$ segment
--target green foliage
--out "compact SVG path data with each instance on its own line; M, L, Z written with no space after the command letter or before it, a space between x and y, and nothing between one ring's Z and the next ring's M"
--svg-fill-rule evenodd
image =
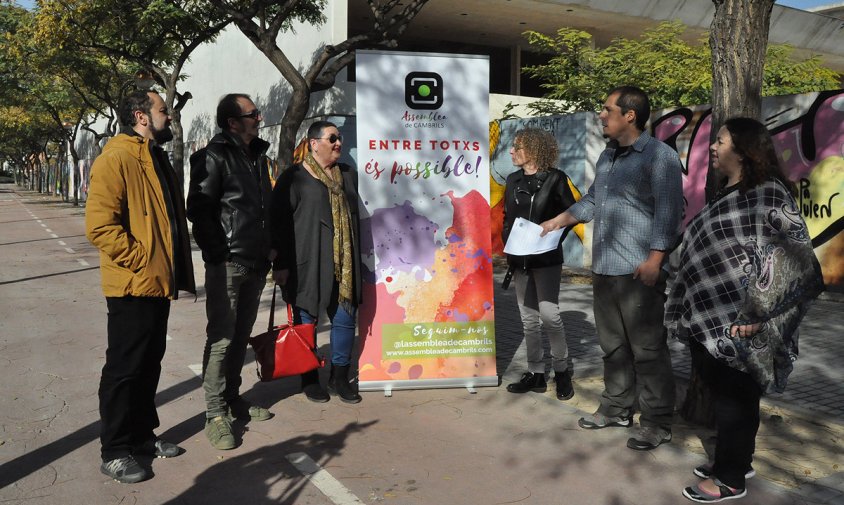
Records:
M35 111L18 106L8 106L2 105L0 109L0 162L7 161L16 166L22 167L27 157L35 153L41 152L48 141L56 136L55 126L49 114L43 111Z
M793 57L794 49L788 45L772 45L767 48L762 91L763 96L773 96L804 93L839 88L841 75L832 70L821 65L820 58L816 56L800 61Z
M633 84L647 91L654 109L685 105L707 104L711 101L712 76L711 71L711 53L705 38L692 45L681 38L687 29L680 21L665 22L645 31L639 39L615 38L607 48L595 49L590 33L570 28L561 28L554 37L531 31L525 33L529 43L537 51L554 54L547 64L523 68L527 74L540 80L546 92L543 99L529 105L537 114L552 114L577 110L600 110L607 91L615 86ZM816 57L800 61L792 58L792 47L772 44L768 49L766 62L763 95L774 95L800 93L838 88L838 74L822 66Z
M28 29L32 26L33 16L28 11L4 2L0 4L0 78L0 161L8 161L21 167L27 158L42 151L49 141L63 139L65 132L61 125L61 117L78 109L78 103L73 102L67 88L58 83L52 74L38 72L31 58L34 50L28 37Z

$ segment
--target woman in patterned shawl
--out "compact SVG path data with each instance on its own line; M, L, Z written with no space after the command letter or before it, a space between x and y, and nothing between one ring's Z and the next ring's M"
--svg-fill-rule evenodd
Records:
M702 381L712 390L717 436L714 463L698 466L693 472L704 481L683 491L684 496L696 502L709 503L746 496L745 479L753 474L751 464L759 422L759 404L762 393L783 390L797 354L797 328L811 301L824 289L820 266L814 254L807 228L793 199L797 187L783 175L769 132L760 122L747 118L734 118L725 122L710 149L713 167L723 178L720 191L689 224L682 243L680 266L666 306L665 322L669 330L689 335L692 359Z

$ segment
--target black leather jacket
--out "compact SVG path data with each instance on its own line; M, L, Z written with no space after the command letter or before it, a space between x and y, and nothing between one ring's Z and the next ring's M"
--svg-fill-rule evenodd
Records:
M537 172L536 179L541 185L538 191L527 184L524 171L520 169L507 176L504 201L504 220L502 236L505 245L516 217L521 217L538 224L559 215L576 202L568 183L567 175L559 169ZM563 264L562 239L556 250L549 251L541 254L524 256L508 255L508 264L512 267L526 269Z
M191 171L187 205L187 217L193 224L193 237L202 251L203 260L211 264L232 261L253 269L267 271L269 267L268 255L271 247L271 231L269 223L269 210L272 188L267 169L268 165L266 153L270 143L256 137L248 147L248 156L239 139L226 132L221 132L211 139L206 147L194 153L190 158Z

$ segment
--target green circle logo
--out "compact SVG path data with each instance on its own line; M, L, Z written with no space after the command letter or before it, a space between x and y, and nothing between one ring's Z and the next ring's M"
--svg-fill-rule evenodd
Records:
M427 85L420 85L418 89L418 94L423 97L428 97L431 93L431 88Z

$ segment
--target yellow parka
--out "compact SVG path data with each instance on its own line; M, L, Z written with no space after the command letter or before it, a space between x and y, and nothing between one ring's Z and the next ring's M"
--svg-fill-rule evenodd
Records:
M86 236L99 251L103 293L107 297L122 297L127 296L176 298L179 288L194 293L195 288L182 192L169 161L161 169L171 182L173 208L169 213L161 182L154 166L148 139L121 133L107 142L92 166L88 197L86 204ZM178 258L174 257L174 240L180 244Z

